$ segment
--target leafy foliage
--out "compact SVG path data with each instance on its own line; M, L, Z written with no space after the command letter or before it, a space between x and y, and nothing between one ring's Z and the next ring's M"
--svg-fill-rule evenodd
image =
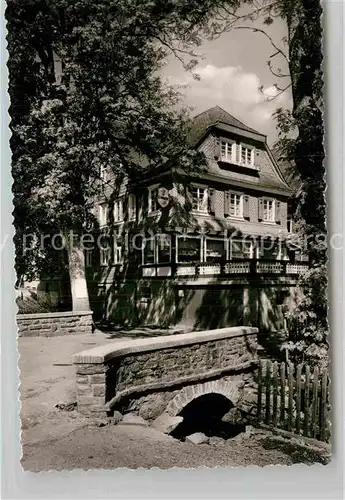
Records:
M32 276L37 272L52 273L59 269L66 269L66 260L62 254L57 257L47 240L43 248L40 244L42 234L66 233L71 227L77 234L92 217L91 208L103 185L99 177L100 164L111 169L118 179L117 188L124 175L132 178L167 162L177 168L195 170L202 162L201 156L188 147L185 128L186 114L175 110L179 96L173 89L164 85L157 74L168 54L193 56L186 48L199 43L198 28L202 27L214 1L192 2L184 0L102 0L95 2L68 0L8 0L6 15L8 22L8 38L12 131L14 213L17 273ZM25 235L32 234L33 245L23 249ZM185 66L192 66L191 60Z
M282 346L289 351L292 358L297 362L302 362L308 360L309 363L316 364L323 367L327 367L328 361L327 353L328 348L327 302L325 299L327 295L327 270L325 266L310 269L300 280L300 292L296 301L296 307L287 315L289 335L289 340Z

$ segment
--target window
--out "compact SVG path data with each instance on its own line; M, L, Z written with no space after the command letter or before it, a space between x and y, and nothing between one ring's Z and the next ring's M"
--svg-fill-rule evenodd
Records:
M260 239L258 247L258 258L270 260L276 260L281 258L281 247L280 242L268 236L261 238Z
M102 165L100 167L100 177L103 182L107 182L108 178L108 172L107 167L106 167Z
M225 162L248 166L254 166L254 154L255 150L254 147L249 146L242 144L237 144L233 141L221 139L220 142L220 159Z
M134 194L130 194L128 198L128 217L129 221L135 221L136 219L136 197Z
M158 211L158 200L157 202L158 196L158 187L150 187L148 193L148 213L154 213Z
M275 201L271 199L264 199L263 202L263 220L267 222L275 222Z
M116 200L115 199L113 211L114 223L122 222L123 220L123 202L122 198L120 198Z
M242 194L234 193L230 193L229 213L230 217L237 217L242 218L243 216L243 196Z
M206 262L217 262L215 263L221 262L221 261L226 259L226 250L225 245L223 240L219 239L211 239L207 238L205 242L205 256Z
M85 264L86 268L88 268L92 267L92 250L85 250Z
M101 248L100 251L100 264L101 266L105 266L109 265L110 257L110 249L108 248Z
M294 232L293 231L293 221L291 217L287 219L287 231L290 233Z
M171 236L167 234L159 234L161 235L157 235L156 239L157 251L157 263L161 264L162 263L170 263L171 261Z
M249 147L247 146L241 145L240 148L240 163L246 165L254 165L254 148Z
M122 241L118 238L115 237L114 240L114 264L118 264L122 263Z
M244 239L232 239L231 237L230 242L230 259L246 259L253 258L253 242L254 241L243 238Z
M187 237L181 236L177 238L177 262L181 263L184 262L199 262L201 259L201 239L199 238Z
M221 160L223 161L230 162L234 161L236 144L232 142L223 140L220 141L221 155Z
M107 224L108 214L108 207L106 204L102 204L100 205L99 206L99 222L100 226L104 226Z
M142 260L143 264L155 264L155 239L153 238L146 238L144 242L142 253Z
M192 186L192 209L195 211L199 212L208 213L208 192L207 188L194 186L193 188Z
M153 237L145 240L145 245L143 249L143 264L166 264L171 262L171 236L167 234L160 234Z

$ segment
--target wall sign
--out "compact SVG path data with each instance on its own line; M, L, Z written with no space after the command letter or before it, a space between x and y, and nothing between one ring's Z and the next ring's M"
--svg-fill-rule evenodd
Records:
M160 187L158 190L158 193L157 200L159 204L162 208L166 208L168 206L170 199L169 191L168 189L164 187Z

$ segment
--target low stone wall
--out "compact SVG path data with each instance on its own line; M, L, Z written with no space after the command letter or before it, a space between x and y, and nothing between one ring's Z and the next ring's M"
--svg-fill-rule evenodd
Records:
M113 343L88 350L73 356L73 362L76 368L76 386L78 409L81 413L103 415L110 414L112 410L146 412L145 418L155 418L167 408L172 412L179 407L183 398L200 396L204 393L217 392L226 396L236 405L243 396L244 391L253 381L253 367L256 363L257 329L250 327L233 327L214 330L196 332ZM178 394L189 385L189 391Z
M18 335L19 337L40 336L47 337L78 334L83 333L92 333L92 311L79 311L77 312L61 312L47 313L21 314L17 315Z

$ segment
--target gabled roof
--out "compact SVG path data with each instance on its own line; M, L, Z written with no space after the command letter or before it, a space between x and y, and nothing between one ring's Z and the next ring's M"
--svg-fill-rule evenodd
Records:
M302 186L302 182L298 173L292 161L282 157L278 148L274 146L271 150L273 156L286 182L293 191L296 196L299 192Z
M209 128L221 123L227 125L240 129L244 131L264 136L260 132L246 125L219 106L215 106L199 114L193 118L190 124L189 135L189 140L192 145L196 145L204 136Z

